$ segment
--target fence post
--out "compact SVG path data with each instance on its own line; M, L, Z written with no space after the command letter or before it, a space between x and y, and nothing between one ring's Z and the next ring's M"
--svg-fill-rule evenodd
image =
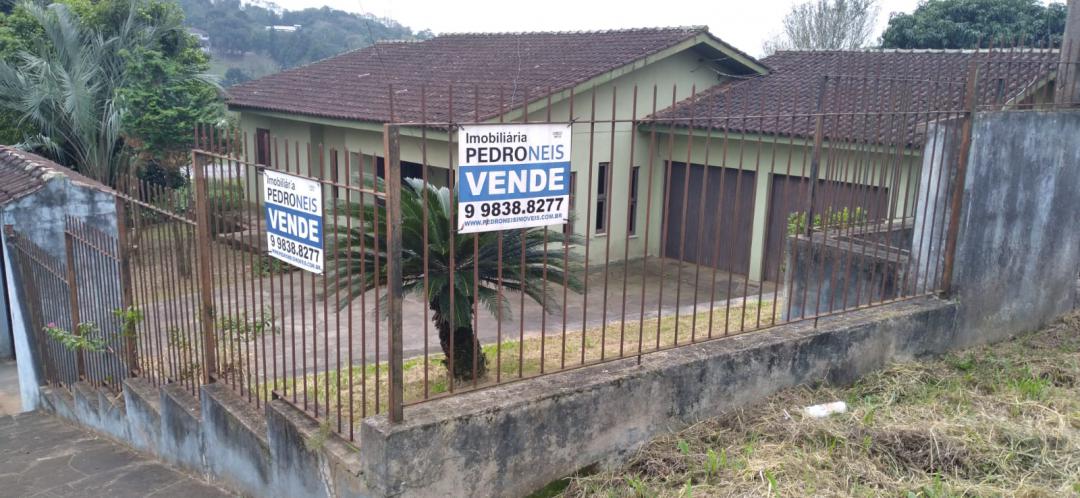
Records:
M976 96L978 77L978 60L976 56L972 61L969 71L964 101L964 115L961 127L961 139L959 147L953 189L950 200L950 214L945 243L941 285L941 289L946 296L951 294L955 254L958 241L958 235L968 162L968 157L970 152L976 101Z
M808 237L812 234L813 226L814 209L817 193L817 188L823 144L824 120L824 101L828 80L828 75L822 77L819 88L816 105L816 114L814 136L814 145L811 160L809 176L809 203L806 214L806 221L805 233Z
M216 340L214 333L214 315L212 290L212 280L210 262L210 224L208 208L207 182L205 169L200 162L196 151L191 152L191 165L195 182L196 240L197 238L196 253L198 268L200 307L200 326L203 338L203 351L205 366L203 370L203 384L215 382L217 373Z
M121 283L121 306L125 317L133 305L133 296L131 268L127 221L126 206L123 198L119 195L114 195L117 224L117 254ZM126 350L126 359L128 366L129 375L135 376L139 373L135 324L129 320L125 319L122 324L124 328L122 332Z
M384 127L384 149L386 165L387 211L387 265L389 349L389 371L390 377L388 397L389 406L388 415L391 422L401 422L403 418L403 352L402 301L403 297L402 278L401 190L400 155L400 126L387 124Z
M1060 107L1073 106L1080 102L1080 0L1068 0L1067 5L1067 16L1061 44L1056 82L1057 90L1055 97L1055 104Z
M79 310L78 284L75 269L76 262L74 254L74 236L65 229L66 276L69 292L69 302L71 321L71 333L76 336L81 336L80 324L81 320ZM81 348L75 352L77 373L79 380L85 380L86 376L85 367L85 358L84 353Z

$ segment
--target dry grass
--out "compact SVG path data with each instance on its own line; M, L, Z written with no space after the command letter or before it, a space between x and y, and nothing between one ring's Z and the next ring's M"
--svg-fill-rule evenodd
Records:
M1080 496L1080 314L1074 314L1046 330L998 345L950 355L936 361L898 364L867 377L847 389L825 386L787 390L756 406L702 422L649 443L622 470L569 479L563 496L927 496ZM803 418L800 407L843 399L850 405L848 413L821 419Z
M708 339L710 333L714 338L767 327L774 323L772 301L727 307L717 306L711 314L708 310L694 314L684 313L677 318L673 315L655 318L608 323L606 327L593 327L583 331L567 331L564 344L562 334L528 337L522 341L510 340L482 347L490 369L487 376L475 382L455 383L454 392L491 386L497 383L526 378L622 357L634 357L638 353L639 335L643 338L640 350L647 352ZM379 411L385 410L387 403L388 371L384 362L308 375L297 393L300 399L306 392L310 403L318 402L324 408L328 403L334 413L340 401L345 416L351 399L357 423L362 414L374 414L376 404L376 388L379 394ZM404 363L404 399L407 404L448 393L451 388L441 353L429 355L426 365L423 357L407 359ZM297 381L290 381L285 388L290 397L297 387ZM350 375L352 381L351 398L349 384Z

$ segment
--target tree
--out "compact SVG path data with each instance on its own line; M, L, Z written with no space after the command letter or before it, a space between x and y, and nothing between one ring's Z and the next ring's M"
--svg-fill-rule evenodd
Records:
M0 112L7 113L23 126L23 145L38 149L57 160L107 184L130 171L133 161L166 163L177 169L185 162L195 123L215 120L224 113L216 88L201 75L208 69L208 61L182 24L184 15L174 3L151 0L107 0L91 3L84 0L73 0L44 7L29 2L20 4L12 14L2 18L0 37ZM15 34L4 43L4 32Z
M227 87L243 83L250 80L251 78L247 73L240 69L235 67L230 67L225 73L222 83L223 86Z
M878 12L876 0L811 0L795 5L783 19L783 30L780 36L766 42L764 49L768 54L779 50L850 50L860 48L866 45L873 31Z
M552 310L558 301L552 290L565 282L569 289L579 293L583 286L577 276L577 257L564 266L562 248L554 244L546 249L543 229L503 230L501 238L495 231L475 235L479 258L474 259L474 236L456 235L451 244L450 213L456 212L456 202L447 188L425 187L420 179L406 179L402 184L401 194L403 252L401 262L404 293L421 296L428 303L443 352L453 359L452 375L458 379L473 379L474 361L478 376L483 376L488 368L482 351L478 337L473 328L473 307L478 303L493 313L502 308L503 318L510 315L508 300L502 292L519 291ZM387 282L385 225L386 211L382 203L351 203L338 209L341 218L325 225L335 228L328 234L330 261L338 261L327 273L327 281L336 283L332 294L343 297L338 306L344 307L352 299ZM424 244L423 205L428 206L428 245ZM500 290L498 259L500 244L502 252L502 277ZM425 251L428 258L428 288L425 296ZM454 251L454 280L450 280L451 246Z
M951 49L974 48L981 41L983 45L1024 43L1028 44L1059 43L1064 29L1067 10L1063 3L1051 3L1045 6L1038 0L929 0L919 5L911 14L895 14L890 17L888 25L881 38L882 46L886 48L917 49Z
M143 35L143 31L136 28L133 16L129 16L116 37L105 38L87 28L66 5L55 4L45 8L29 3L20 6L43 28L44 39L30 51L20 51L15 63L0 62L0 108L19 116L20 120L33 126L40 133L28 138L26 145L45 149L53 155L74 163L87 175L110 184L118 172L126 170L128 157L124 154L121 136L121 112L115 101L116 92L123 84L123 52L136 45L135 39Z

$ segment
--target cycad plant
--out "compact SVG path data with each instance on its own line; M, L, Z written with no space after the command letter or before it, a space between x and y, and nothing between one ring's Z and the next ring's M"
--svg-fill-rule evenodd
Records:
M508 230L467 235L455 234L450 215L456 211L456 200L449 189L426 185L419 179L405 179L402 183L401 201L402 221L402 274L404 295L419 295L428 304L450 374L455 378L466 380L485 375L487 367L477 332L473 329L474 307L477 303L494 314L500 310L504 319L511 315L509 302L503 292L516 291L547 307L546 313L557 307L562 285L577 293L583 287L578 277L578 258L572 254L565 264L561 233L553 237L549 232L547 245L543 229ZM328 225L328 278L344 296L355 298L362 293L386 284L386 211L384 202L347 203L338 208L338 218ZM424 239L424 203L427 207L427 244ZM425 296L425 251L427 255L427 292ZM452 247L454 278L450 278ZM500 279L499 246L502 254ZM380 269L376 273L376 258Z

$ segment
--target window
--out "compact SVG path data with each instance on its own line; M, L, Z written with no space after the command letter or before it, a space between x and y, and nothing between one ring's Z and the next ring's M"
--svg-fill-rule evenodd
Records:
M636 235L637 206L639 185L639 166L635 166L631 169L628 213L627 228L628 235Z
M577 172L571 172L569 183L568 208L570 219L563 227L563 233L566 235L572 235L574 232L574 220L575 212L577 176Z
M603 162L598 164L598 170L597 187L595 232L598 234L606 233L606 211L608 199L608 185L609 163Z
M256 163L262 165L270 165L270 130L260 128L256 130Z

